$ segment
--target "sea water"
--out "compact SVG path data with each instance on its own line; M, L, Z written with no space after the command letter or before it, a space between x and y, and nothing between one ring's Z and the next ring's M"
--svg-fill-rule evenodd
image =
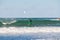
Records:
M24 19L20 18L14 18L16 19L12 18L0 18L0 40L60 40L60 20L55 20L56 18L22 18ZM32 23L30 22L32 19ZM52 20L50 19L54 19ZM31 26L32 24L32 28ZM46 26L47 26L47 27L46 28ZM59 26L59 27L58 28L58 26Z
M0 27L7 26L5 27L13 26L20 27L24 27L24 26L28 27L31 26L29 27L38 26L60 26L60 19L58 18L0 18Z
M60 40L60 28L58 27L24 27L26 28L20 27L12 27L8 28L4 27L2 28L0 28L0 40Z
M0 36L0 40L60 40L60 33L39 33L35 34L31 33L33 34L28 34L18 35L14 34L16 35L9 35L11 36L5 35L6 36L2 35Z

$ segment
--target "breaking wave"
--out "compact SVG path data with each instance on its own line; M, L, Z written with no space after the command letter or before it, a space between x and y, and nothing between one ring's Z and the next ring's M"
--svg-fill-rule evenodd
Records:
M54 19L38 19L40 18L34 19L30 19L26 18L28 19L17 19L11 20L13 19L6 19L8 20L4 19L5 20L0 19L0 26L19 26L17 27L24 26L28 26L26 27L30 26L30 27L34 26L32 27L37 26L60 26L60 20Z

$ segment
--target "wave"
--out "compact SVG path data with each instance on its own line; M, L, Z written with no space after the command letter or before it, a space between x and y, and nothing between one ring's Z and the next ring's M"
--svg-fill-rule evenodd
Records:
M2 22L2 24L6 25L7 24L11 24L16 22L16 20L9 22Z
M30 19L28 20L12 20L4 21L0 21L0 26L28 26L26 27L31 26L29 27L36 26L60 26L60 20L56 21L58 20L34 20Z

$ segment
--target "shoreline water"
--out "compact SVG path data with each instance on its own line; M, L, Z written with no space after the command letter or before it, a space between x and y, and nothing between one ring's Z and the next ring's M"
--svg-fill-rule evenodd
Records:
M0 39L3 40L60 40L60 27L51 27L53 26L49 27L45 26L47 27L0 27Z
M58 32L56 33L60 33L60 27L0 27L0 34L19 34L32 33L42 33L40 32L44 33L48 32L49 33L53 33L51 32L55 33Z

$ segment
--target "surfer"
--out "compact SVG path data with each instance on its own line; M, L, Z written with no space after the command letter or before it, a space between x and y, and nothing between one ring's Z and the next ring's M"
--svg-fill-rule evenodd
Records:
M32 20L30 18L29 20L29 26L33 25L32 24Z

